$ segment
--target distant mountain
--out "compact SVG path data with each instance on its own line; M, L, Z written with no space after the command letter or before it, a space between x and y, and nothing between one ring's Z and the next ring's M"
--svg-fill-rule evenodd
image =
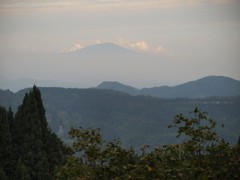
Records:
M79 53L86 54L104 54L122 54L120 53L126 54L130 53L131 54L136 54L136 52L125 48L113 43L102 43L98 44L94 44L81 49L73 52L75 54L81 54Z
M61 87L72 88L76 88L87 87L83 84L72 82L59 81L53 80L47 80L29 79L17 79L13 80L9 79L11 80L0 80L0 88L3 89L8 89L14 92L16 92L22 89L26 88L31 87L35 84L42 87Z
M125 85L118 82L108 81L106 81L97 86L98 89L107 89L119 91L131 94L137 94L138 90L130 86Z
M162 60L165 65L165 61L164 58L152 56L151 54L142 53L129 49L125 48L113 43L104 43L98 44L91 45L73 52L38 54L27 54L11 57L5 60L4 67L11 69L14 73L20 75L15 77L13 74L7 73L0 77L0 89L9 89L15 92L20 89L33 86L34 83L41 86L46 87L52 86L57 87L86 87L92 87L101 81L107 80L124 79L133 81L135 77L143 80L146 79L149 74L147 70L157 67L154 63L158 63ZM26 79L27 75L31 74L31 79ZM25 67L38 67L34 69ZM140 67L145 67L144 72ZM26 76L22 78L21 74ZM51 77L51 81L45 81L50 79ZM130 73L133 76L129 76Z
M126 85L120 84L122 83L105 82L97 87L97 88L104 89L109 89L116 90L131 94L132 95L147 95L159 97L164 98L201 98L213 96L236 96L240 95L240 81L232 79L232 78L221 76L209 76L198 80L189 82L179 85L171 87L167 86L156 87L150 88L145 88L138 90L132 87Z

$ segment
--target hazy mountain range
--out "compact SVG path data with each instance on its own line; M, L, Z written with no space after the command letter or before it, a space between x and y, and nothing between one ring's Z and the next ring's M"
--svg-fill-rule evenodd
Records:
M53 131L66 141L68 140L67 133L70 127L99 127L103 129L104 135L106 139L119 138L123 141L124 145L138 147L144 144L148 144L155 145L159 144L176 143L175 132L167 128L173 119L175 115L180 113L187 114L197 106L203 111L207 111L210 117L216 120L219 126L222 122L226 127L218 130L225 139L231 143L236 143L239 136L240 120L240 97L238 92L239 85L239 81L234 80L226 77L207 77L196 81L190 82L174 87L163 87L169 88L173 99L165 99L156 97L141 95L135 95L147 89L138 90L134 88L117 83L109 82L102 83L98 88L83 89L71 88L40 88L46 110L48 122ZM0 105L7 107L11 106L15 112L24 97L24 94L31 89L28 88L14 93L8 90L0 90ZM180 88L179 94L183 94L182 97L193 97L196 99L174 98L182 96L176 96L173 92L177 93ZM205 97L211 95L216 97ZM162 89L161 87L152 89ZM106 89L97 89L101 87ZM196 97L202 97L197 100ZM115 89L110 90L106 88ZM126 93L119 91L125 91Z
M35 54L13 56L6 59L3 57L3 68L1 69L0 84L0 89L9 89L15 92L24 88L33 86L33 84L44 87L56 87L87 88L96 86L102 82L106 81L97 88L116 89L115 86L125 89L124 92L136 95L136 94L151 95L170 98L177 96L182 97L186 97L186 93L188 97L200 97L216 95L236 95L239 91L239 82L229 78L219 77L209 77L193 82L176 86L159 86L162 85L172 85L179 81L183 82L178 75L188 66L183 64L176 72L169 72L168 69L178 65L170 61L168 56L148 54L125 48L112 43L104 43L100 44L96 44L71 52L51 54ZM123 82L133 87L128 88L122 84L117 85L117 82ZM150 87L136 90L135 86L138 87ZM11 74L8 70L5 73L5 69L11 69ZM112 81L118 81L115 83ZM188 93L190 90L192 93Z
M165 86L149 88L138 89L127 85L122 84L118 82L104 82L100 84L97 88L102 89L110 89L119 91L131 94L132 95L147 95L165 98L201 98L213 96L236 96L240 95L240 81L232 79L232 78L220 76L209 76L198 80L185 83L180 85L169 87L170 86Z
M113 43L103 43L101 44L94 44L81 49L76 50L72 52L53 53L45 54L21 54L8 56L1 59L2 63L0 81L0 88L5 89L9 89L15 92L26 87L31 87L34 83L46 87L69 87L86 88L93 87L105 80L113 81L114 80L121 82L128 82L139 87L149 87L150 84L155 85L155 82L160 82L163 84L170 81L172 84L172 80L166 80L163 75L162 77L155 73L163 73L167 74L166 70L168 66L172 66L167 56L148 54L125 48Z
M220 76L208 76L203 78L193 81L174 86L164 86L148 88L144 88L140 89L127 85L121 83L116 81L105 81L100 84L95 88L99 89L107 89L114 90L126 93L133 95L146 95L164 98L201 98L215 96L236 96L240 95L240 81L228 77ZM79 88L85 86L82 84L59 81L48 81L29 79L21 79L23 80L18 80L1 83L0 86L1 89L14 89L16 92L15 86L24 87L30 87L35 84L41 87L58 87Z

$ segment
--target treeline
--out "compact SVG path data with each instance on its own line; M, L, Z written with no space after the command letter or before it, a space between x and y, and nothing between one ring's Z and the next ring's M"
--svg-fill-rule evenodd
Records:
M45 111L43 105L40 92L38 88L34 86L30 93L26 93L22 105L18 109L15 117L11 109L7 110L0 106L0 180L9 179L27 180L30 179L44 180L53 179L58 168L65 163L66 155L70 154L71 150L63 145L62 141L49 129L45 115Z
M61 180L70 179L154 179L182 179L186 180L199 179L240 179L240 144L236 145L230 145L218 136L214 130L217 122L207 117L207 113L199 111L197 108L192 113L192 117L187 117L181 114L176 116L171 127L178 128L177 137L183 136L183 143L172 145L167 145L150 150L148 145L143 146L140 153L135 152L133 148L126 149L122 147L121 142L118 140L107 142L103 140L100 129L86 129L80 128L76 129L72 129L69 133L74 142L72 148L78 156L72 156L68 158L67 162L60 170L57 178Z

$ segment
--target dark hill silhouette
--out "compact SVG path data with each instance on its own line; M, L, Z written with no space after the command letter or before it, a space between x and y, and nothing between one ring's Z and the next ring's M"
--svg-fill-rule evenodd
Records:
M202 78L195 81L188 82L183 84L171 87L167 86L156 87L150 88L145 88L138 90L130 86L115 82L103 82L105 83L99 85L97 88L104 89L109 89L116 90L131 94L132 95L147 95L159 97L164 98L203 98L213 96L236 96L240 95L240 81L232 79L232 78L221 76L208 76L203 78Z
M130 86L125 85L121 83L114 81L116 82L110 81L106 81L104 82L97 86L99 87L96 88L101 89L107 89L119 91L131 94L136 94L138 92L137 89L134 88Z

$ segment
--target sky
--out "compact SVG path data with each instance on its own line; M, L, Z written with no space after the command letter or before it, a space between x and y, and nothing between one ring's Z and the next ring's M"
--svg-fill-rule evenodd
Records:
M143 87L178 84L210 75L217 75L228 76L240 80L240 0L234 0L67 0L0 0L0 82L4 82L21 79L31 79L61 81L81 84L86 87L93 86L106 80L117 81L138 87ZM131 50L159 57L159 62L148 61L134 64L126 62L128 72L123 69L116 74L112 71L106 74L107 69L117 69L117 64L101 61L91 62L82 72L87 72L79 74L70 69L58 69L58 62L52 62L38 58L32 58L46 54L60 54L72 53L90 45L111 42ZM91 71L91 67L96 71L91 74L86 71ZM130 72L136 72L136 76L131 77ZM105 65L105 69L93 68ZM82 76L74 79L72 74ZM44 71L49 67L52 71ZM81 66L80 59L77 65ZM36 73L29 69L35 69ZM37 68L38 65L44 69Z

